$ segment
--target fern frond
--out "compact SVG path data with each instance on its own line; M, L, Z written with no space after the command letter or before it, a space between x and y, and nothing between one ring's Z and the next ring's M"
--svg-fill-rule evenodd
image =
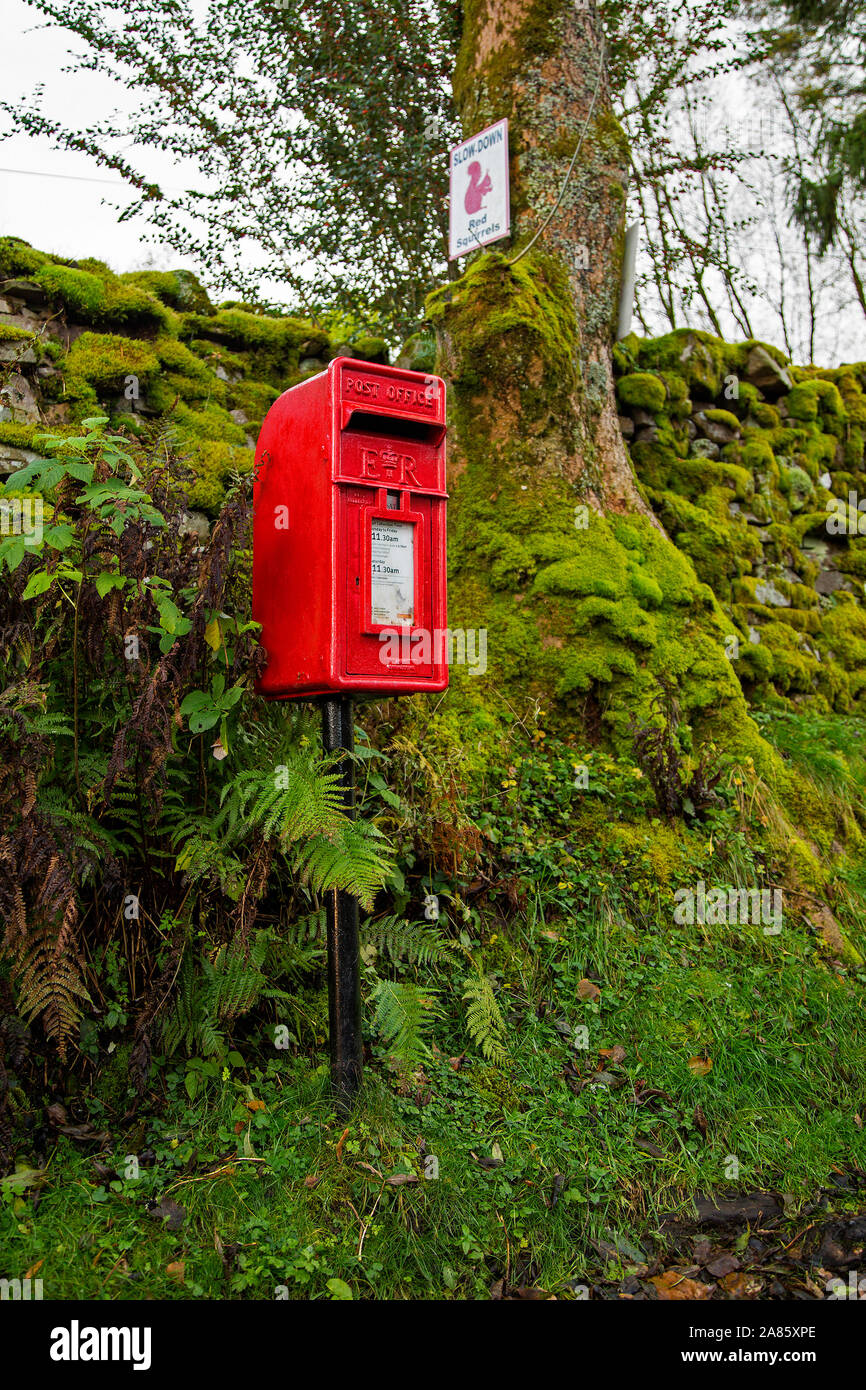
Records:
M409 964L418 964L423 966L452 963L461 950L458 944L446 938L436 926L426 921L409 921L393 916L387 916L376 920L368 919L361 930L364 943L375 946L376 950L386 955L393 961L405 961Z
M387 878L391 867L386 850L387 843L373 825L345 820L333 837L316 836L297 851L296 864L304 878L316 892L337 888L352 893L367 911L371 911L375 895Z
M474 1043L479 1047L485 1059L491 1062L502 1062L506 1056L504 1041L506 1030L505 1023L489 977L480 973L465 980L463 999L468 1005L466 1017L467 1030Z
M18 1007L23 1017L29 1022L41 1013L46 1034L57 1042L60 1058L64 1059L67 1046L76 1034L83 1011L82 1004L92 1002L85 986L74 934L77 917L77 905L71 896L58 926L56 921L32 925L14 960L13 971L18 993Z
M437 990L411 983L379 980L372 996L375 1007L373 1025L402 1067L410 1071L431 1054L427 1038L435 1022L444 1015L439 1003Z

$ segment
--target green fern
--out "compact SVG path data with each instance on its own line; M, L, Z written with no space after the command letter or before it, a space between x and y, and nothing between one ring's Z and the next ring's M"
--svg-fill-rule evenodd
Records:
M223 1028L234 1019L250 1010L261 996L282 997L282 992L269 988L263 967L268 952L270 932L262 929L256 935L247 955L238 937L218 950L213 960L187 952L182 963L175 1007L164 1028L163 1043L169 1056L183 1046L187 1051L210 1055L221 1052L226 1046Z
M387 852L387 843L375 826L369 823L345 820L329 834L314 837L297 852L295 863L305 880L316 893L337 888L354 895L368 912L372 909L375 895L387 878L391 868Z
M409 921L393 916L386 916L377 920L368 919L362 930L364 944L370 945L393 961L405 961L409 964L426 966L452 963L461 949L458 945L445 937L437 927L426 921Z
M505 1060L506 1052L504 1041L506 1030L505 1023L489 977L479 972L465 981L463 1000L468 1003L466 1022L467 1030L474 1043L479 1046L483 1056L490 1062L499 1063Z
M291 865L317 894L337 887L355 895L368 911L391 869L384 838L374 825L350 819L345 813L338 773L321 770L321 766L302 751L292 749L277 774L273 767L242 770L224 789L219 812L205 820L200 816L179 817L171 839L178 852L177 867L193 879L217 876L224 892L237 899L246 877L241 858L233 854L233 848L246 844L254 833L277 842Z
M373 1025L401 1067L409 1071L429 1057L430 1051L427 1039L435 1022L443 1017L443 1011L439 1003L437 990L410 983L378 980L372 996L375 1007Z

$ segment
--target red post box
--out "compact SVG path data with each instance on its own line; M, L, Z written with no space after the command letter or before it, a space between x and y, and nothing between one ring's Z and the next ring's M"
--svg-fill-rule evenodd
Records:
M284 392L267 413L258 441L254 490L253 611L269 661L258 687L260 694L276 699L303 698L340 692L436 692L447 688L445 424L445 386L440 377L339 357L324 372Z

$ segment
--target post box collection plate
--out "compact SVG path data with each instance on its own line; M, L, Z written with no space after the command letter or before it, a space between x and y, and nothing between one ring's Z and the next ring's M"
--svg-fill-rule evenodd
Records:
M445 385L437 376L340 357L323 372L284 392L269 410L258 440L254 489L253 610L269 659L258 692L275 699L307 698L339 692L406 693L447 688Z

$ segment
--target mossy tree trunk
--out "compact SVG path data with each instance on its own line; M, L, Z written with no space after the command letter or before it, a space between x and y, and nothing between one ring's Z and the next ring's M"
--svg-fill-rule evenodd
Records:
M611 367L623 250L628 151L603 77L599 25L595 11L557 0L467 0L463 43L455 76L455 94L466 134L509 117L513 244L472 256L463 275L430 296L427 309L438 335L440 369L450 382L450 625L488 629L487 690L454 670L452 700L465 690L473 707L538 698L552 727L605 733L621 744L630 742L630 719L648 711L662 679L678 684L683 711L742 743L754 740L739 684L724 653L724 633L731 630L710 590L699 582L690 562L666 537L640 491L618 424ZM547 226L543 223L556 204L582 130L580 153L560 203Z
M453 88L466 135L504 116L509 116L512 243L496 270L506 292L510 273L505 264L537 235L529 264L538 267L549 257L548 275L555 280L563 314L572 320L569 371L554 382L548 375L543 384L551 414L550 424L561 433L560 451L570 474L590 502L607 510L649 512L638 491L618 425L611 367L623 254L628 152L624 135L613 115L603 62L601 25L593 8L580 8L571 0L470 0L466 7L463 40ZM531 416L538 391L538 363L529 374L530 401L524 400L520 373L509 371L514 343L503 341L502 372L489 381L498 416L506 402L519 432L527 407ZM579 156L559 205L546 227L541 230L560 197L582 131ZM459 374L460 342L446 342L446 353Z

